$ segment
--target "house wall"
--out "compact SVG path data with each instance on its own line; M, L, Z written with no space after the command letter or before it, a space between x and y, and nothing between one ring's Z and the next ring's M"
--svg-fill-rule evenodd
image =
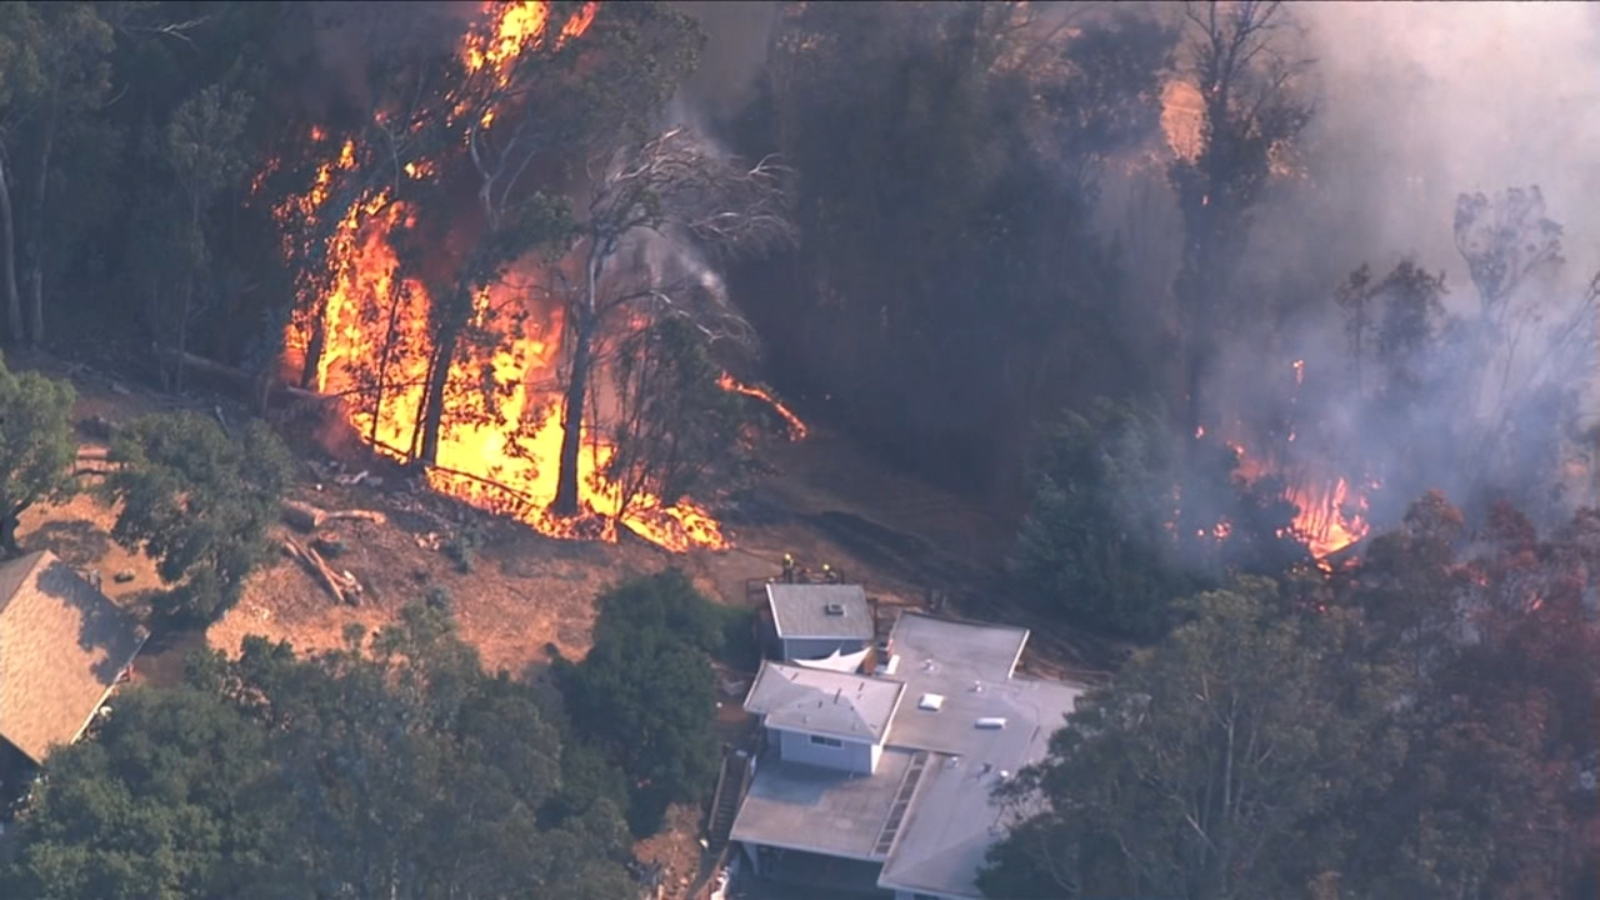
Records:
M839 748L813 743L808 733L768 728L768 744L777 743L782 761L806 764L869 775L874 771L882 749L870 743L841 740Z
M799 659L809 660L827 657L837 650L842 656L858 652L866 647L869 642L858 639L844 639L828 638L826 639L786 639L782 641L782 651L784 662Z

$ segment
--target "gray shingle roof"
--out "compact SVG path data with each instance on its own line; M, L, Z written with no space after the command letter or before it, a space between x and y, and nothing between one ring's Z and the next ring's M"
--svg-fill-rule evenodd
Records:
M875 627L864 589L859 585L844 585L772 583L767 585L768 600L778 636L782 639L857 639L869 642L875 635ZM838 604L841 614L828 614L827 609L830 604Z
M48 551L39 551L0 565L0 736L38 763L43 760L51 745L74 741L124 669L134 659L146 636L135 620Z
M749 712L765 716L766 726L785 730L807 732L875 743L885 737L905 689L902 683L849 674L789 666L768 661L763 663L744 705Z

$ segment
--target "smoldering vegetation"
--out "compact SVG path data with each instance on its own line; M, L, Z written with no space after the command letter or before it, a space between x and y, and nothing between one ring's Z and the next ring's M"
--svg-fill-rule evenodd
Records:
M1589 499L1591 280L1600 258L1586 203L1595 176L1581 149L1597 128L1596 11L1585 5L1224 4L1220 41L1242 5L1271 22L1244 40L1253 54L1219 129L1200 94L1207 11L1174 4L1045 4L1028 7L915 4L787 7L768 21L752 7L684 5L711 34L701 72L721 73L680 96L744 154L778 153L794 168L805 239L792 256L733 273L734 293L760 327L774 378L818 413L930 476L1017 510L1039 422L1097 396L1161 398L1180 446L1198 426L1289 477L1359 487L1371 521L1391 523L1423 490L1439 487L1474 511L1504 495L1543 518ZM1247 145L1270 107L1306 114L1265 149ZM1182 163L1199 155L1207 186L1186 199ZM1201 295L1183 284L1186 266L1201 276Z

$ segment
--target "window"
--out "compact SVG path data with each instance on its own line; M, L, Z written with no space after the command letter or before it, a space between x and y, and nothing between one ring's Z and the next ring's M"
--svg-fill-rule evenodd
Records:
M818 745L833 748L838 748L842 747L842 741L838 739L816 735L810 735L810 742L814 745Z

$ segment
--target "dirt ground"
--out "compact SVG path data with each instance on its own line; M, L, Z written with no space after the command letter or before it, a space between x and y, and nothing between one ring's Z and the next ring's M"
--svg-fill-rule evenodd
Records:
M786 552L813 569L829 563L886 603L916 605L929 587L958 583L976 591L998 563L1009 530L960 499L889 471L841 440L815 431L806 441L771 448L772 474L721 515L733 549L674 555L630 538L614 544L553 541L515 523L492 518L385 472L377 484L340 485L324 460L307 460L294 496L326 510L359 509L383 512L385 523L349 520L326 523L318 535L340 538L348 551L329 563L357 577L366 591L359 607L337 602L300 564L285 556L251 578L241 602L206 632L205 644L234 655L248 634L287 641L303 652L341 646L347 626L382 627L403 606L436 585L449 593L464 638L477 648L487 669L536 676L553 650L575 659L588 649L596 595L619 580L676 565L685 569L702 589L727 604L748 605L746 582L776 575ZM125 552L108 537L114 514L86 494L62 506L29 510L18 533L28 549L49 547L75 567L100 570L107 595L137 610L161 583L149 561ZM212 397L180 402L80 365L34 359L34 367L72 378L81 395L76 415L122 422L143 413L186 406L238 421L238 406ZM701 866L699 809L674 809L667 830L639 845L640 858L669 868L665 897L687 896ZM169 684L181 677L183 654L199 644L198 635L151 644L135 666L135 680ZM465 529L482 536L469 571L463 571L437 547ZM723 698L728 720L719 729L737 731L737 699Z

